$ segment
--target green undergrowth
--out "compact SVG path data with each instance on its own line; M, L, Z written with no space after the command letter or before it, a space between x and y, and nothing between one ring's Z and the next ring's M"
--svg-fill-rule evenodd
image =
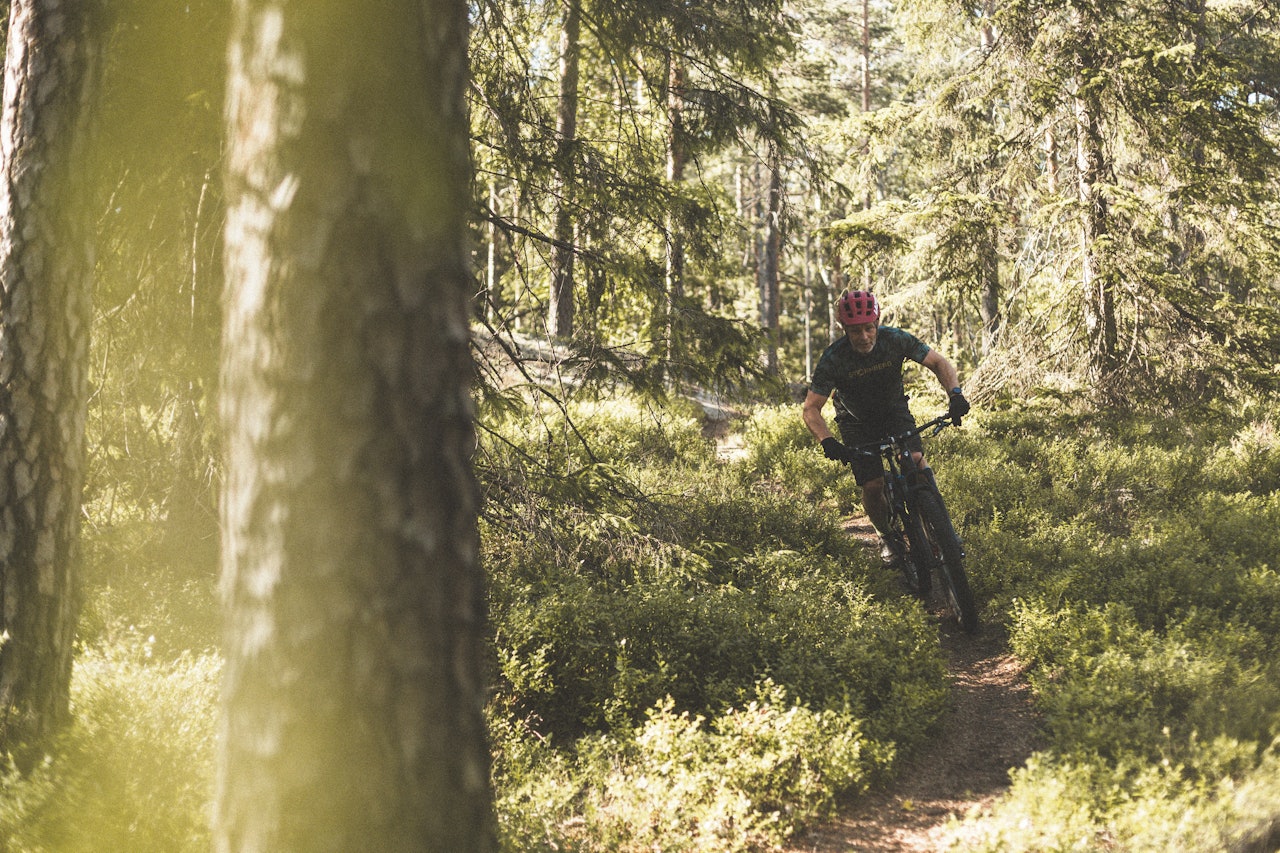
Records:
M667 699L650 709L643 724L626 733L598 734L579 739L572 751L557 750L530 732L495 730L500 733L498 806L505 850L736 851L771 849L806 823L833 815L837 795L865 791L893 761L893 745L867 737L859 718L847 711L818 711L793 703L782 689L764 681L755 699L710 717L675 711L675 700Z
M611 401L504 414L486 411L476 461L483 493L482 548L489 579L491 724L496 801L505 851L774 851L851 798L889 782L904 755L925 751L945 709L947 684L935 623L839 524L857 505L848 475L822 458L791 405L757 408L737 424L748 451L739 461L719 461L696 408ZM1151 421L1030 400L1005 409L984 405L964 425L927 440L927 454L966 543L970 574L985 624L1006 630L1033 688L1046 746L1012 774L1012 787L988 812L953 827L956 850L1271 850L1280 842L1280 666L1280 443L1268 418L1251 410ZM219 659L211 576L147 554L157 534L117 502L112 525L90 518L88 600L73 685L74 721L43 764L0 781L0 849L14 853L207 850Z
M154 658L154 642L133 635L105 647L85 650L76 659L72 688L73 720L45 762L22 777L12 773L0 782L0 848L10 853L101 853L108 850L135 853L167 853L210 850L209 805L211 798L215 715L221 668L221 658L211 653L179 655L169 661Z
M490 493L483 537L490 574L496 692L491 708L498 744L495 772L506 850L768 850L829 812L837 797L862 791L891 774L894 756L919 745L944 708L945 677L935 631L920 608L900 594L893 579L841 530L836 491L853 492L796 432L802 429L795 406L761 411L746 425L750 458L740 463L718 463L696 412L628 410L617 405L572 411L588 442L585 446L557 411L534 428L515 421L484 447Z
M1153 422L1105 414L1071 415L1061 405L1027 406L986 414L942 447L936 459L953 514L964 522L974 584L989 611L1008 623L1013 651L1025 662L1049 746L1013 774L1013 787L988 815L956 830L956 849L1016 851L1087 850L1272 850L1280 841L1272 828L1280 819L1275 749L1280 723L1280 441L1268 416L1205 410L1186 417Z

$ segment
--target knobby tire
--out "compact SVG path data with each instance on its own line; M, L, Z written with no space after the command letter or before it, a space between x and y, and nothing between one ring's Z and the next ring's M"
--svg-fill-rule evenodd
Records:
M931 578L938 561L933 549L929 542L920 516L915 513L903 513L901 519L903 524L906 552L903 556L903 569L910 591L922 599L927 599L931 589Z
M964 568L964 554L963 547L940 497L931 490L922 488L917 491L913 497L917 515L923 523L926 535L938 553L941 572L951 606L962 629L967 633L974 633L978 626L978 614Z

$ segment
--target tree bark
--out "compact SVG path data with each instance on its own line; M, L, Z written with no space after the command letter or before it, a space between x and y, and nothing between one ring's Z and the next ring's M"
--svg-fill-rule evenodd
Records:
M577 126L581 14L580 0L566 0L560 48L560 89L558 106L555 178L557 193L553 256L551 270L551 287L548 311L548 334L558 337L571 337L574 332L574 273L576 246L576 231L573 210L574 189L576 184L575 154Z
M482 315L489 323L500 323L503 313L503 303L500 279L499 256L499 243L502 233L495 220L499 212L499 195L495 178L488 181L488 203L491 216L486 228L486 253L485 280L487 297Z
M861 9L861 62L860 66L861 112L865 114L871 112L871 49L869 4L868 0L862 0ZM864 193L862 208L868 211L872 205L872 197L869 186ZM869 265L864 265L864 270L869 281Z
M1108 206L1105 194L1099 187L1107 168L1098 118L1100 107L1087 95L1079 94L1074 99L1077 140L1077 184L1081 231L1081 281L1085 324L1088 346L1090 378L1097 390L1103 391L1116 367L1117 341L1113 276L1105 257L1104 243L1108 225Z
M761 323L767 335L766 368L771 375L776 375L778 370L778 351L780 328L780 269L782 240L783 188L780 151L778 145L771 141L768 150L768 183L767 206L764 212L764 241L757 271Z
M1105 249L1109 218L1107 197L1102 184L1109 171L1100 121L1101 108L1092 77L1097 74L1092 41L1096 38L1082 12L1074 7L1071 13L1072 24L1081 43L1073 60L1075 75L1072 102L1075 124L1077 197L1081 231L1081 285L1088 357L1089 378L1096 392L1105 395L1117 361L1117 336L1113 274Z
M1000 227L994 222L989 222L985 227L978 250L980 254L980 283L979 310L983 331L980 347L981 354L987 357L994 349L1002 325L1001 307L1002 287L1000 277L999 249L1000 241ZM993 3L988 1L981 5L981 24L979 34L979 46L984 56L990 55L995 45L995 32L991 22L993 14ZM994 196L995 190L989 190Z
M86 164L88 109L98 56L88 4L63 0L16 0L11 7L0 136L4 175L0 185L0 441L0 746L25 763L68 717L73 643L80 601L77 562L87 400L87 358L91 317L92 233Z
M828 338L838 337L842 332L842 328L838 321L836 313L836 302L840 294L846 289L847 281L843 268L842 258L827 241L823 240L819 231L816 251L819 275L823 283L823 292L827 310L827 328Z
M1212 287L1208 268L1203 257L1208 238L1203 228L1193 221L1178 224L1175 220L1174 230L1179 244L1173 262L1175 268L1182 271L1192 280L1197 291L1206 294ZM1190 38L1194 51L1190 61L1197 74L1204 74L1204 62L1207 7L1205 0L1189 0L1186 11L1195 18L1195 25L1186 36ZM1192 167L1198 172L1205 164L1205 147L1203 139L1191 138L1186 140L1187 155ZM1172 212L1176 221L1178 207L1172 207Z
M1046 190L1052 196L1057 195L1059 188L1058 165L1058 143L1054 127L1050 126L1045 129L1043 144L1045 155Z
M982 356L988 355L994 350L1002 325L1001 298L1002 287L1000 278L998 241L1000 232L993 222L985 230L979 247L981 284L979 310L983 332L980 346Z
M684 296L685 252L684 226L673 205L666 218L666 244L665 275L666 317L665 328L667 340L666 362L668 379L679 383L681 373L680 364L684 357L681 337L680 306ZM684 112L685 108L685 68L677 58L668 55L667 107L669 120L666 180L672 191L684 180L689 157L687 147Z
M226 437L222 543L227 652L215 814L215 849L228 853L339 851L466 853L496 850L482 703L483 596L478 554L477 489L469 460L474 441L470 395L467 217L470 173L465 102L467 10L464 0L401 0L358 9L337 0L236 0L233 11L228 94L228 200L222 413Z

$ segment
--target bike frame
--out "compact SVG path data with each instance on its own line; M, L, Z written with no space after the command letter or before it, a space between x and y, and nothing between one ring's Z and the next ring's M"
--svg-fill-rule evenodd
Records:
M898 434L889 436L877 442L858 446L852 449L869 456L880 456L885 462L885 497L890 510L891 527L901 516L910 514L910 495L921 488L930 489L934 487L928 480L919 476L922 469L917 467L908 442L914 436L934 435L955 422L952 417L944 414L926 423Z
M903 550L901 565L909 590L923 599L928 597L935 569L942 576L951 608L964 630L969 633L977 629L977 614L963 566L964 553L932 476L924 476L924 469L917 466L908 443L912 437L936 434L957 420L948 415L943 415L914 428L853 449L868 456L879 456L885 462L884 491L889 514L889 534L898 538Z

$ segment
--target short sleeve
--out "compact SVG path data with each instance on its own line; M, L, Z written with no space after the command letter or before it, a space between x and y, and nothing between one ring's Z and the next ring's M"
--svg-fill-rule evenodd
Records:
M835 373L831 357L828 350L820 358L815 368L808 389L813 393L823 397L830 397L835 385Z
M922 364L930 351L930 347L914 335L898 328L892 328L892 335L894 344L901 357ZM882 334L889 329L882 328Z

